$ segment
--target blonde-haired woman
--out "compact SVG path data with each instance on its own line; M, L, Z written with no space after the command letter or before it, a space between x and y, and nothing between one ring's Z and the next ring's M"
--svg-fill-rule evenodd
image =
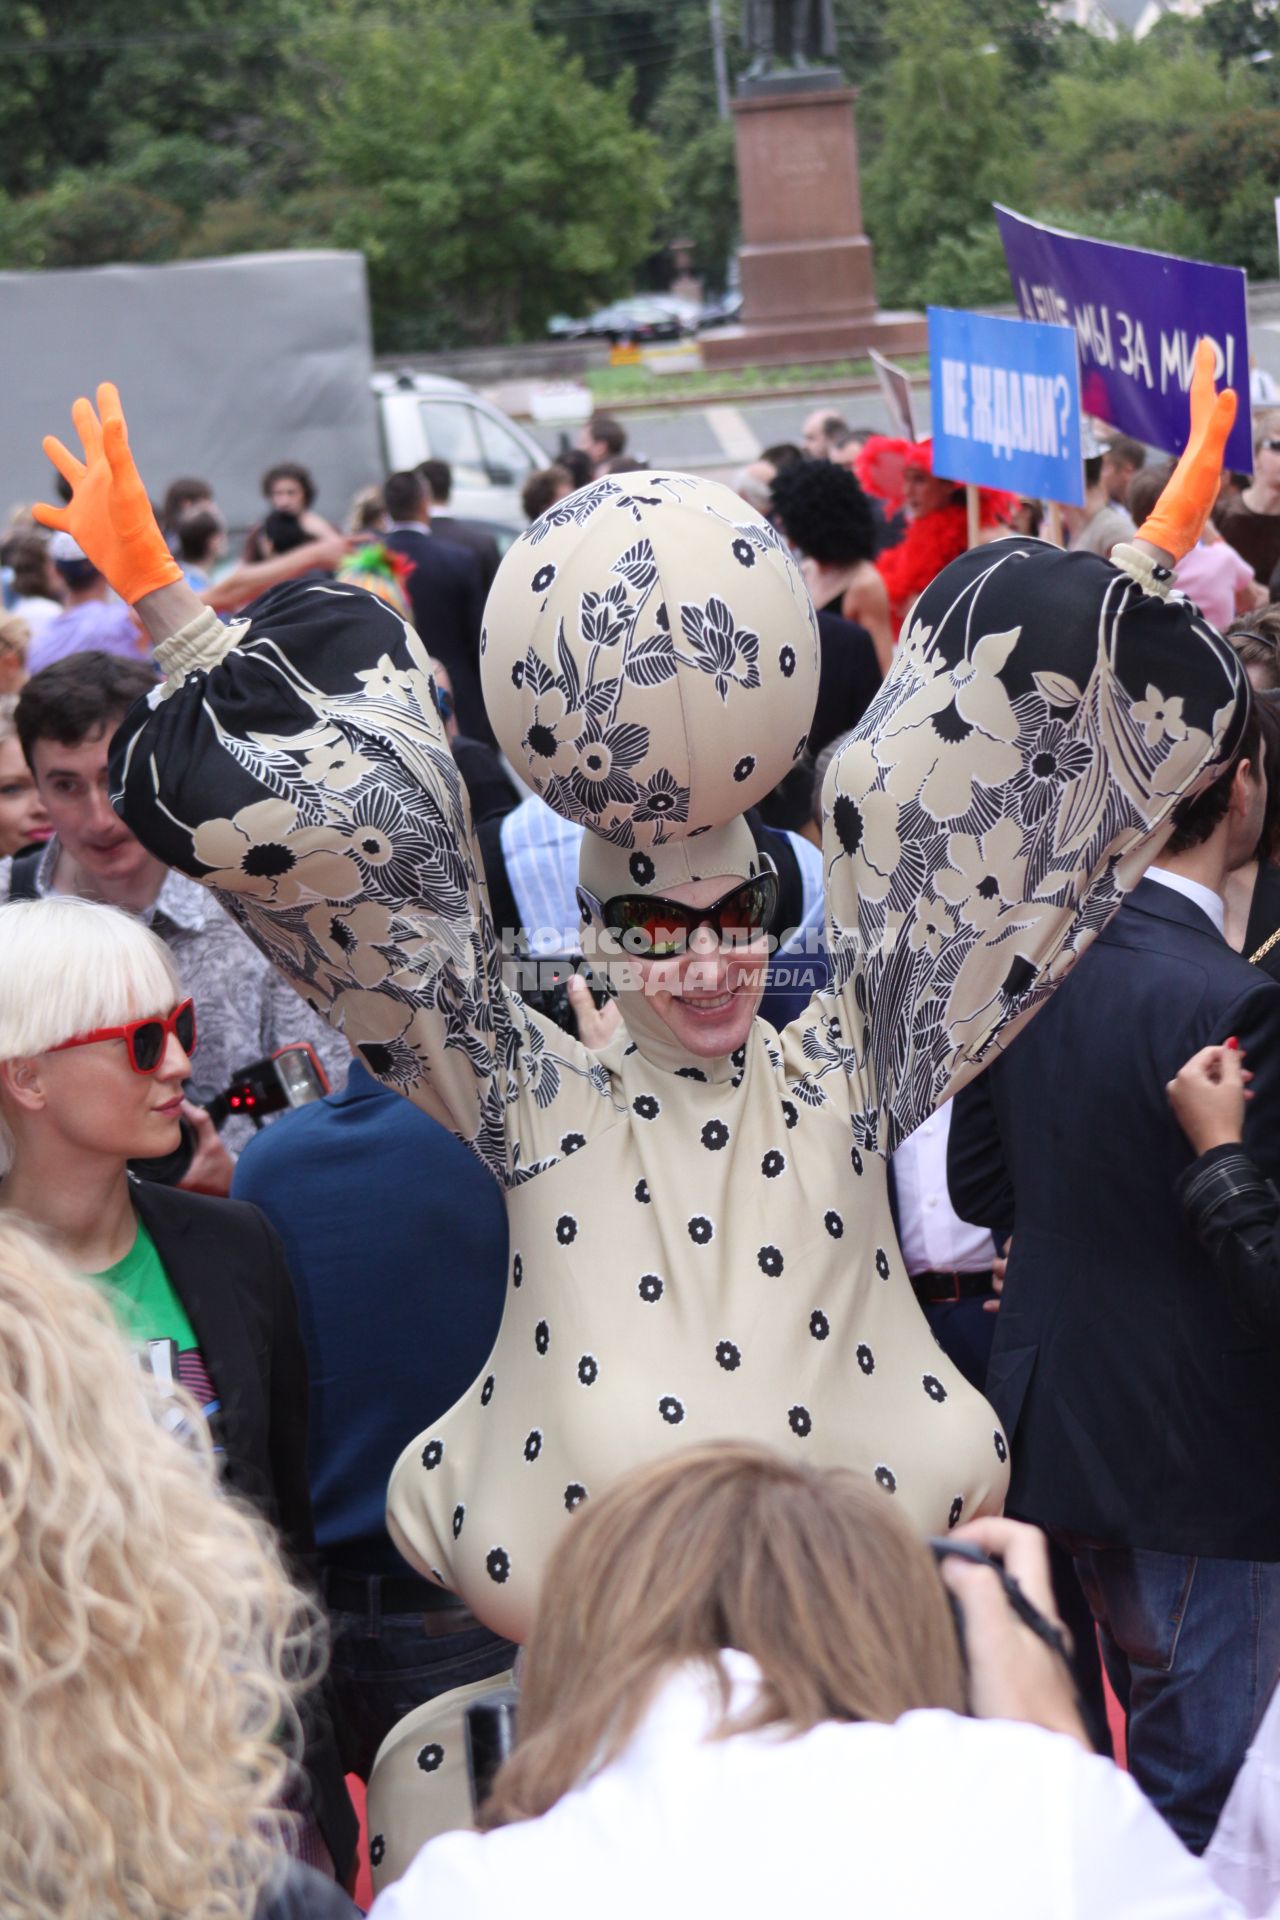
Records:
M315 1548L306 1462L307 1370L292 1287L279 1241L257 1208L130 1178L130 1159L161 1159L178 1148L184 1087L197 1037L196 1011L181 989L168 948L136 918L106 906L65 898L7 904L0 915L0 1219L16 1216L37 1226L78 1272L96 1279L147 1371L175 1393L176 1421L193 1395L209 1424L228 1486L250 1498L278 1528L289 1552L303 1565ZM355 1825L331 1731L321 1711L311 1710L305 1762L308 1818L300 1832L303 1857L346 1878L354 1851Z
M266 1529L248 1510L218 1494L214 1454L193 1407L185 1445L164 1429L174 1406L132 1363L99 1290L74 1275L12 1217L0 1222L0 1792L0 1912L24 1920L232 1919L264 1912L350 1913L332 1885L292 1868L282 1886L279 1801L298 1726L295 1696L317 1665L313 1609L285 1575Z
M53 828L24 755L16 724L17 694L0 692L0 858L13 856L36 845L42 845L52 836ZM0 647L4 636L0 631Z
M1087 1749L1064 1661L1019 1623L989 1569L948 1559L944 1578L963 1614L969 1674L931 1553L873 1483L843 1469L819 1469L745 1443L695 1449L633 1474L584 1506L551 1558L526 1654L518 1744L481 1816L489 1832L439 1837L377 1901L371 1920L460 1920L518 1913L525 1920L680 1920L717 1912L746 1920L845 1912L896 1920L944 1912L950 1920L1199 1919L1236 1912L1124 1775ZM1042 1539L1033 1530L991 1518L952 1535L996 1550L1052 1625L1052 1597Z

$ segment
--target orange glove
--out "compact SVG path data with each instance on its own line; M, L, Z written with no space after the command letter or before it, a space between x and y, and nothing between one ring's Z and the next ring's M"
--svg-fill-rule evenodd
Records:
M1206 338L1197 343L1190 392L1191 425L1187 445L1151 514L1138 530L1137 537L1180 559L1196 545L1218 496L1224 449L1236 416L1237 395L1231 388L1214 395L1214 348Z
M134 604L149 592L181 581L183 577L160 532L146 491L128 447L127 430L117 389L109 382L98 386L98 415L83 396L73 405L72 416L86 457L82 463L55 436L45 437L43 451L74 491L69 506L59 509L38 502L32 511L39 524L69 533L124 600Z

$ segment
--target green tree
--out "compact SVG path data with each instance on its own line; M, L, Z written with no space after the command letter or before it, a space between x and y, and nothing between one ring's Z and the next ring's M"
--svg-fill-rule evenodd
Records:
M312 91L309 109L315 141L313 184L354 190L358 211L342 214L332 237L337 244L361 246L368 256L378 338L390 351L510 339L536 333L556 309L574 310L626 287L637 263L651 250L663 195L657 143L630 123L625 75L607 88L594 87L561 45L538 35L525 0L477 16L464 34L447 0L442 5L395 8L384 25L367 26L342 43L342 57ZM318 74L324 74L334 43L326 37L309 50Z
M972 288L971 274L953 278L947 267L963 267L966 236L990 219L990 201L1017 196L1017 183L1024 176L1030 129L1023 88L1006 54L984 38L981 24L943 0L897 0L890 29L894 55L869 107L870 155L864 167L866 226L876 248L879 295L888 305L916 300L927 283L934 298L955 300Z

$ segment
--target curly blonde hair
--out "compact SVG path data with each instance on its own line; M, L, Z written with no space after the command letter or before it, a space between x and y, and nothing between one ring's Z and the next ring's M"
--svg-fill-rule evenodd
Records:
M0 1218L0 1798L0 1913L36 1920L247 1920L279 1859L282 1816L277 1810L289 1761L301 1744L295 1696L316 1674L319 1641L314 1608L289 1581L263 1523L218 1491L211 1444L194 1403L187 1403L195 1442L178 1441L161 1423L175 1406L132 1361L104 1300L21 1225Z

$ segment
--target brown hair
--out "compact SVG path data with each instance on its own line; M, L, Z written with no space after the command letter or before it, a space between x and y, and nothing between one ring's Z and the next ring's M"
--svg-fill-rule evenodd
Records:
M758 1662L764 1685L750 1712L719 1727L718 1737L777 1725L799 1734L826 1720L892 1722L911 1708L964 1708L963 1668L947 1599L929 1551L880 1489L849 1470L808 1466L755 1444L723 1443L685 1451L632 1474L587 1506L560 1541L546 1573L526 1656L520 1706L520 1741L478 1817L486 1829L546 1812L587 1770L608 1764L622 1751L666 1674L692 1660L717 1666L720 1649L735 1647ZM721 1669L721 1696L727 1712L730 1688Z
M1173 462L1169 461L1145 466L1135 472L1128 486L1127 505L1136 527L1140 527L1153 511L1173 472Z
M1225 636L1246 668L1256 667L1261 669L1260 677L1266 689L1280 688L1280 604L1274 604L1238 618L1227 628Z

